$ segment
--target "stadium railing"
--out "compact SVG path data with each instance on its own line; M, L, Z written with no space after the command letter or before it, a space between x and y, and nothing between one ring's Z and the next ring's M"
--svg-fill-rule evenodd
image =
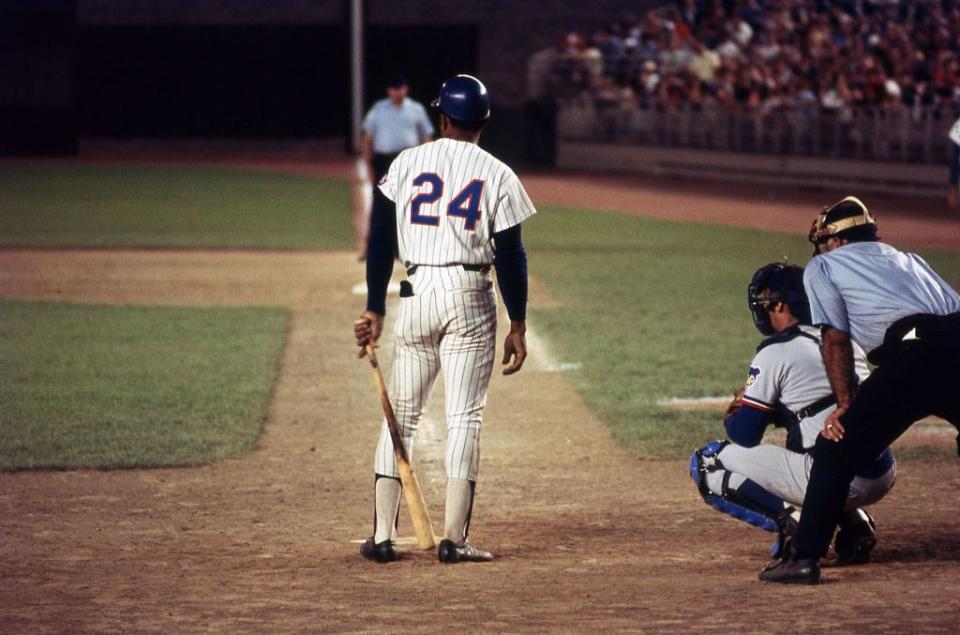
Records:
M960 106L908 108L902 105L825 110L816 108L762 112L736 112L722 106L684 106L669 110L654 108L627 109L615 104L598 103L588 100L572 100L558 103L557 135L559 141L598 142L697 150L711 150L731 152L927 164L946 164L949 150L948 130L960 114Z

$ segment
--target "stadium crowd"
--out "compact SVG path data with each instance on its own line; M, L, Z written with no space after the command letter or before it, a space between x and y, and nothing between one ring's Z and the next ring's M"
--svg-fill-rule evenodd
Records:
M530 91L533 98L567 101L588 100L626 110L654 108L667 111L683 106L722 105L741 113L815 109L838 111L856 107L960 106L960 0L682 0L647 12L641 18L621 18L593 31L570 30L556 47L534 54L530 66Z

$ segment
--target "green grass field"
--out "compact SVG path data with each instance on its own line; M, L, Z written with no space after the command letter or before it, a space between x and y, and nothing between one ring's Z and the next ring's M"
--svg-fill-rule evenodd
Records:
M660 398L726 395L742 385L755 348L761 337L753 327L745 302L746 287L756 267L785 257L803 266L812 252L804 238L785 234L648 219L551 207L542 209L525 230L532 273L544 280L560 306L556 309L532 311L532 318L553 344L562 361L582 362L582 369L570 374L588 405L609 423L616 438L629 448L649 456L678 456L714 437L724 436L720 419L716 411L682 411L655 405ZM960 281L960 256L946 252L923 252L935 268L956 287Z
M278 308L189 308L77 305L0 300L0 469L87 467L133 467L196 464L245 453L254 447L267 412L285 336L289 312Z
M327 250L352 248L354 241L350 220L352 203L349 183L262 172L199 167L179 167L75 166L0 167L0 246L179 247L316 249Z
M753 328L744 301L746 283L757 266L785 257L804 265L811 251L802 237L778 233L657 220L545 206L524 231L532 270L558 301L559 309L533 309L530 316L563 361L583 363L570 377L589 406L608 422L618 441L643 455L676 457L723 433L718 414L710 411L682 411L656 406L658 398L727 395L742 383L759 336ZM286 318L284 311L268 309L160 309L42 305L7 302L0 304L0 465L5 467L158 465L195 463L243 452L254 445L272 386ZM349 249L353 245L348 184L277 174L204 168L62 166L0 169L0 245L218 247ZM960 254L922 252L951 283L960 288Z

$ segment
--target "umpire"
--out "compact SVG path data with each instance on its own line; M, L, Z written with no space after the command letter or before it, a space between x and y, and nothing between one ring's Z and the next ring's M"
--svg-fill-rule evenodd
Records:
M432 140L434 128L423 105L410 98L407 80L403 75L396 75L387 84L387 98L377 101L366 115L362 125L363 137L363 153L371 183L375 186L387 172L394 159L404 150ZM368 238L367 223L362 223L361 238L365 254ZM363 210L365 215L370 210Z
M876 221L859 199L850 196L824 210L815 221L808 238L815 246L814 257L805 269L804 280L814 324L823 327L822 355L838 405L815 444L813 466L795 544L782 560L771 563L759 574L762 582L817 584L820 580L819 559L825 555L843 509L855 470L872 460L919 419L933 414L946 419L960 430L960 395L956 362L960 354L960 296L919 257L878 242ZM868 359L879 367L858 387L854 372L851 339L869 352Z

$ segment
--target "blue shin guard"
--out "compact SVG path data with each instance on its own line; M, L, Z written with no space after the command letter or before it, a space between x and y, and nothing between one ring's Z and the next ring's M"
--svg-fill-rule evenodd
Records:
M694 452L691 457L689 472L702 497L706 503L718 511L766 531L773 532L778 532L778 525L772 511L763 510L761 505L753 503L735 491L731 491L724 487L724 496L717 495L710 491L706 483L706 473L724 469L717 456L729 442L723 441L712 441L703 448Z

